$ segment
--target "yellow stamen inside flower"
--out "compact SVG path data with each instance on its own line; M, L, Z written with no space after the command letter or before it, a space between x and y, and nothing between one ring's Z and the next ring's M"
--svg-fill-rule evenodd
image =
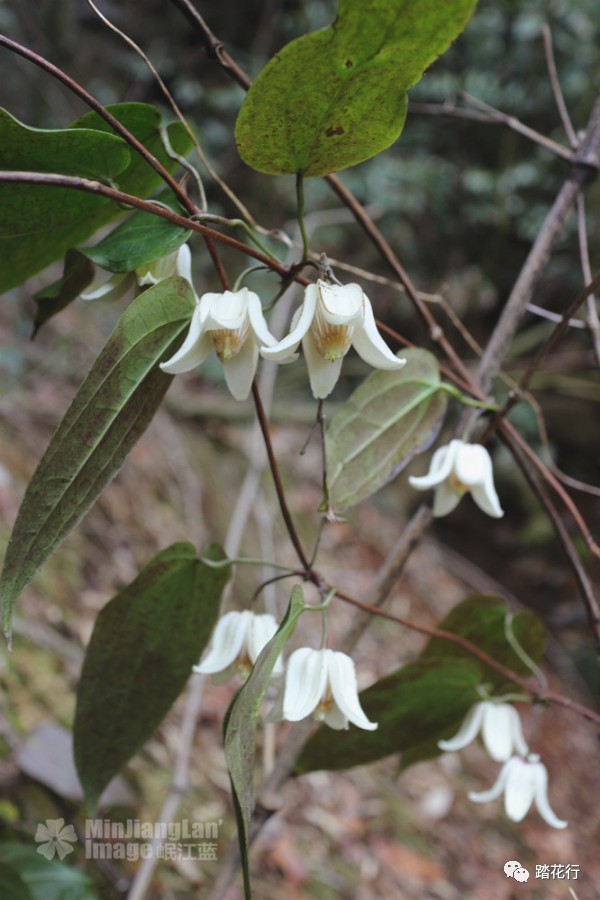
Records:
M448 483L453 492L461 496L463 496L469 489L462 481L461 482L453 472L448 478Z
M327 323L321 323L321 327L313 327L312 334L317 350L323 358L330 361L334 361L344 356L347 352L351 345L352 333L353 330L351 326L343 325L331 325Z
M248 329L247 326L241 329L220 329L209 331L217 354L221 362L228 360L238 355L246 339Z

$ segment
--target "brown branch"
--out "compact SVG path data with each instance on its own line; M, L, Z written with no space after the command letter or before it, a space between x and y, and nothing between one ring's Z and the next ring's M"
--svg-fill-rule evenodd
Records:
M598 154L600 147L600 97L592 109L585 136L576 155L576 160L571 173L563 185L536 238L524 265L505 305L497 325L484 352L477 371L477 382L485 393L489 390L499 371L509 346L529 303L535 286L549 258L554 242L563 229L567 217L576 202L581 190L587 186L596 175L598 167Z
M198 209L178 183L154 155L98 101L77 82L56 66L38 54L5 36L0 34L0 45L30 61L59 80L96 112L112 127L114 131L136 150L167 184L184 208L191 214L199 213Z
M195 218L188 218L150 200L145 200L93 180L80 177L45 173L17 171L0 171L0 183L47 185L86 192L114 201L119 204L142 210L167 220L176 225L228 246L257 260L284 278L291 278L290 267L284 265L246 244L203 224ZM310 280L298 274L293 274L294 280L306 286Z

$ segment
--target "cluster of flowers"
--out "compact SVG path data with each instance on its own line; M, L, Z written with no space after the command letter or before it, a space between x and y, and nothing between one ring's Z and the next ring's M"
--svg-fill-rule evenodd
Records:
M270 333L258 295L244 287L239 290L195 295L196 306L187 335L180 349L160 367L169 374L182 374L202 364L214 348L221 363L226 384L235 399L243 400L248 397L256 371L259 355L283 364L292 362L298 358L297 348L302 344L312 391L316 398L323 399L331 393L339 377L344 357L352 345L366 362L376 368L392 370L401 368L406 361L395 356L382 339L377 329L370 301L357 284L337 285L320 280L306 288L303 302L292 320L290 333L280 342ZM118 298L135 282L140 286L153 285L173 275L184 277L193 288L189 248L184 244L179 250L131 273L114 275L106 281L93 283L82 295L83 299Z
M329 396L339 377L343 360L351 345L367 363L379 369L396 370L406 363L391 352L377 330L370 302L358 284L336 285L320 280L306 288L303 302L292 320L290 333L278 343L267 327L259 297L247 289L195 295L196 306L187 336L179 350L160 367L169 374L182 374L203 363L213 348L222 364L225 381L232 395L239 400L247 399L260 356L284 364L298 359L298 346L302 345L312 391L318 400ZM547 792L548 773L538 754L531 753L523 737L518 712L500 698L485 700L472 707L455 738L438 742L443 751L459 751L472 741L481 729L483 742L493 760L504 763L496 782L489 791L468 794L473 802L487 802L504 794L506 816L515 822L521 821L534 801L545 822L558 829L568 826L550 808ZM368 719L359 702L354 661L346 654L328 649L303 648L293 651L285 668L280 656L273 671L274 682L280 684L279 695L267 719L297 721L312 715L334 729L347 729L350 723L370 731L378 727ZM434 517L450 514L467 492L487 515L498 518L504 515L494 485L491 457L485 447L456 439L434 452L428 474L408 479L416 490L434 489ZM247 678L259 654L278 629L273 615L231 611L220 619L213 634L211 651L193 671L211 675L216 683L228 680L235 672ZM192 285L189 247L183 245L178 251L128 275L116 275L101 284L94 283L82 296L87 299L122 295L133 282L141 286L152 285L177 273Z
M335 729L347 729L350 722L365 730L376 730L377 724L369 721L359 703L354 661L346 654L328 649L317 650L305 647L295 650L291 655L284 670L283 660L279 657L273 672L274 681L281 683L278 698L267 719L271 721L299 721L311 715ZM193 668L196 673L211 675L216 683L225 681L237 673L244 677L248 676L261 651L278 630L277 622L271 614L257 614L247 610L241 612L233 611L224 615L216 625L212 639L212 648L202 662Z
M524 818L533 802L547 824L558 829L567 828L567 822L558 818L551 808L548 799L548 773L538 754L531 753L523 735L519 716L514 707L500 698L494 698L475 704L470 710L457 734L452 739L439 741L438 745L443 751L454 752L464 748L476 738L480 731L485 748L494 761L504 763L494 786L485 792L469 792L469 799L479 804L496 799L504 792L504 804L507 817L517 823Z

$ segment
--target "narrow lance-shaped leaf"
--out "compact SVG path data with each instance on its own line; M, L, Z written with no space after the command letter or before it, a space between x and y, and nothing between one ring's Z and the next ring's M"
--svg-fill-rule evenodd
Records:
M230 573L228 564L217 568L198 559L194 547L187 543L176 543L157 555L130 584L105 606L98 616L86 654L77 693L77 705L74 726L74 756L88 807L93 810L105 786L152 735L181 692L209 638L217 616L222 592ZM227 559L219 546L212 545L203 552L206 559L218 561Z
M477 0L340 0L336 22L329 27L293 41L275 55L252 86L241 109L236 126L236 138L242 160L259 171L274 174L324 175L354 165L379 153L395 141L402 131L406 112L406 91L419 80L426 69L464 29Z
M101 226L123 214L122 208L112 201L87 193L55 186L23 184L0 184L0 294L14 287L90 237ZM65 130L42 130L28 127L0 109L0 170L15 170L63 174L91 178L107 183L115 183L122 190L142 198L148 197L163 182L155 170L94 112L86 114ZM148 104L126 103L108 107L114 116L172 173L179 164L167 155L161 141L162 116L158 110ZM191 145L189 137L179 122L168 125L169 142L179 155L186 155Z
M446 410L446 394L442 392L438 364L434 356L425 350L414 348L402 352L407 363L399 372L377 371L371 374L348 399L333 418L327 432L326 445L330 500L334 509L344 510L365 499L385 485L419 452L429 447L437 435Z
M246 899L251 896L248 868L248 835L254 803L253 783L254 779L255 739L258 711L278 657L293 631L298 618L305 608L302 589L298 584L293 588L287 612L277 632L261 652L248 679L236 696L228 712L225 723L225 756L230 776L238 826L238 834L242 861Z
M369 719L378 723L378 730L370 732L358 729L336 733L333 743L330 730L323 726L307 742L297 763L296 770L303 773L319 769L340 770L374 761L389 755L405 752L446 734L449 728L458 724L472 704L479 699L477 688L481 681L481 670L476 661L446 659L434 659L415 662L384 678L360 694L360 703Z
M172 379L158 368L157 363L171 352L178 337L187 326L195 306L192 289L186 280L175 277L161 282L141 295L128 307L77 393L51 441L27 489L9 542L0 583L5 635L10 636L12 611L15 600L37 570L77 523L118 470L129 452L152 419Z

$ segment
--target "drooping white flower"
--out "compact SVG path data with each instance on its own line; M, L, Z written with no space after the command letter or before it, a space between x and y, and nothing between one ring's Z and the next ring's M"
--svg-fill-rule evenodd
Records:
M297 359L297 347L302 342L312 392L316 398L323 399L331 393L339 377L343 359L352 345L362 359L375 368L392 370L401 368L406 361L395 356L382 339L377 329L370 301L358 284L336 285L319 280L306 288L303 302L293 318L290 333L276 345L260 350L264 357L280 363L287 363Z
M461 440L456 439L444 446L437 449L432 458L429 471L425 476L409 478L409 482L414 489L421 490L435 489L433 516L442 517L454 510L466 492L470 493L478 506L488 515L498 518L504 516L494 484L492 464L490 454L482 445L465 443Z
M327 649L300 648L292 653L288 661L285 683L274 709L269 715L270 720L300 721L312 713L315 717L336 730L347 729L349 721L363 729L374 730L378 727L376 723L370 722L361 708L358 693L354 661L346 654Z
M103 275L97 275L89 286L80 295L82 299L87 301L100 299L116 301L126 294L128 290L136 284L141 287L152 286L172 276L177 275L184 278L192 285L191 266L191 253L187 244L182 244L178 250L145 264L139 266L133 272L115 273L106 279Z
M528 747L523 736L519 716L515 708L510 704L499 701L487 700L475 704L469 711L456 735L452 739L438 741L438 745L443 751L454 752L462 749L472 742L481 731L484 746L494 761L503 762L509 759L515 751L524 756L528 753Z
M207 293L201 296L192 318L188 333L182 345L172 358L160 365L161 369L170 374L181 374L199 366L214 348L222 364L226 385L236 400L247 399L257 367L260 347L264 345L271 347L277 342L270 333L262 312L261 302L258 296L244 287L237 292Z
M514 756L505 762L495 783L490 790L482 792L469 792L469 799L477 803L482 803L497 799L504 791L504 802L506 815L514 822L519 822L524 818L533 802L546 823L552 827L559 829L567 827L568 823L558 818L549 805L548 796L548 778L547 771L538 754L531 753L525 758Z
M192 668L195 673L214 675L213 682L220 683L228 681L235 673L247 677L263 648L275 634L278 628L275 618L269 614L256 614L249 610L227 612L218 622L212 635L211 648L202 662ZM279 657L273 671L274 677L283 674L283 662Z

